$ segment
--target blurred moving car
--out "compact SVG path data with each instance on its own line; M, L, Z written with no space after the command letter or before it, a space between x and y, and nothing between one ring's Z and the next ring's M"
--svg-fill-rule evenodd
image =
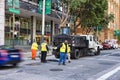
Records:
M109 43L105 42L103 42L102 45L103 45L103 49L111 49L111 45Z
M13 64L11 65L15 66L22 61L22 51L19 49L13 48L9 46L5 45L1 45L0 48L0 66L2 66L8 64Z

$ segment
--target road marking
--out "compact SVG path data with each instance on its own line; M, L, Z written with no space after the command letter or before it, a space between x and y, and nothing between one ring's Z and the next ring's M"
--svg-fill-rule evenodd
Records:
M98 78L95 80L105 80L120 70L120 66L118 67L115 69L114 69L111 71Z

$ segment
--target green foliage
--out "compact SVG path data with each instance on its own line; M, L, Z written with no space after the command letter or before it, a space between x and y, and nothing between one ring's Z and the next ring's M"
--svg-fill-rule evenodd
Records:
M70 14L73 16L75 16L75 18L80 18L80 25L83 27L89 27L100 26L104 27L107 26L110 21L114 19L114 15L112 14L108 15L107 13L108 5L108 0L71 0L70 4L71 6L70 10Z

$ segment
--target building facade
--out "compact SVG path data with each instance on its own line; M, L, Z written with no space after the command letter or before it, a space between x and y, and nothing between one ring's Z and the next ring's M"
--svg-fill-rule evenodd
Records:
M20 14L15 14L15 18L13 18L13 13L9 11L10 6L8 6L8 0L3 0L5 5L5 17L4 15L5 22L4 26L5 30L5 36L4 41L5 39L5 44L11 44L9 45L13 44L13 34L14 36L14 42L15 40L14 44L17 45L27 45L34 40L37 40L38 42L42 41L39 39L41 39L42 29L42 14L39 13L39 4L38 0L19 0L19 4L20 6L19 11L20 9ZM44 31L45 35L44 37L48 40L49 44L52 40L52 37L53 35L58 33L58 26L60 21L59 20L57 16L53 10L50 14L45 15L45 27ZM51 2L53 3L54 0Z
M101 33L102 37L101 35L100 38L103 42L105 39L117 39L117 36L114 36L114 31L116 30L120 30L120 15L119 17L120 13L119 15L120 11L120 1L118 0L108 0L108 14L114 14L114 21L111 21L108 26L108 29L102 31ZM104 37L103 38L103 36L104 36Z

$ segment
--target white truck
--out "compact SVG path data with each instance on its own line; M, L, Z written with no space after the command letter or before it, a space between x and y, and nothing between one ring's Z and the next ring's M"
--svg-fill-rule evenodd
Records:
M94 35L74 35L74 36L63 34L58 35L54 36L53 41L53 47L56 47L65 40L68 40L69 44L71 48L71 58L77 59L83 56L90 55L99 55L100 53L100 48L98 47L101 47L97 44L96 37L95 39ZM59 50L53 49L53 53L57 59L58 57L59 59Z

